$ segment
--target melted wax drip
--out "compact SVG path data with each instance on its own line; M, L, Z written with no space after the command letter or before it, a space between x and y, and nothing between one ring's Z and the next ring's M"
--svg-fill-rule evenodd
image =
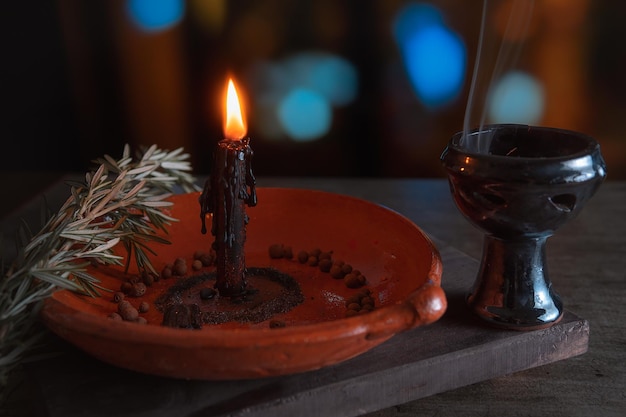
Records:
M227 217L228 231L227 235L220 237L232 247L236 233L233 229L230 221L232 217L236 193L238 199L243 200L250 208L257 205L256 180L252 171L251 162L254 153L249 145L249 137L238 141L224 140L219 143L226 149L226 158L222 158L222 167L214 166L213 173L206 182L199 200L201 208L200 216L202 224L201 232L205 235L207 231L206 222L206 214L215 214L215 209L220 202L216 201L217 193L213 191L221 187L226 190L223 205L224 210ZM245 160L245 179L242 185L239 176L235 173L236 160ZM212 234L216 233L215 216L212 226ZM216 156L215 165L220 162ZM219 170L223 175L216 174Z
M257 204L256 185L256 180L252 172L251 163L253 152L249 145L249 138L238 141L225 139L219 142L214 161L214 165L211 176L206 182L199 200L201 208L200 213L202 224L202 233L206 234L206 214L213 213L211 232L215 239L213 246L217 253L218 273L216 288L223 292L233 292L229 295L236 295L245 288L245 270L243 250L243 244L245 240L245 226L248 222L248 217L245 213L245 205L252 207Z

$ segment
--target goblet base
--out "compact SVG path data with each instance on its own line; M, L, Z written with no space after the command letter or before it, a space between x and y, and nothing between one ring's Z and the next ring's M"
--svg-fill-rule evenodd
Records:
M477 315L491 324L503 328L521 330L531 330L548 327L559 321L563 314L563 305L559 296L553 290L547 273L546 254L545 250L547 237L527 238L512 240L505 240L487 234L484 241L483 256L479 272L473 287L467 298L468 305Z

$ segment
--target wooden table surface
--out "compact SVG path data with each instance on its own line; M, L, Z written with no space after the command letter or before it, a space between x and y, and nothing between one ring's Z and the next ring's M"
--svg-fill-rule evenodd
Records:
M626 182L606 181L578 217L561 228L548 242L548 264L553 285L564 301L566 309L589 321L591 333L588 352L583 355L507 375L376 411L367 415L379 417L418 415L482 416L487 415L512 416L530 415L535 416L626 416L626 310L623 305L626 299ZM446 181L442 179L357 179L335 178L260 178L257 185L318 189L355 196L392 208L412 220L435 239L461 251L476 259L481 258L482 234L465 220L454 206ZM10 236L18 218L36 219L44 194L53 208L67 197L67 188L53 176L26 175L21 182L18 174L0 174L0 185L19 184L14 199L2 201L2 231L5 237ZM13 411L22 410L22 415L27 415L26 399L15 399L11 404ZM33 197L27 189L37 192Z

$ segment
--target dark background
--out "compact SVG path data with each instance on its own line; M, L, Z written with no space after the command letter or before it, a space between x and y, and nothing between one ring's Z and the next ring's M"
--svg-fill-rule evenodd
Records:
M323 50L343 57L353 64L359 75L358 95L352 103L335 111L330 133L313 142L269 141L251 124L249 133L256 153L254 164L256 175L443 177L437 158L451 135L463 128L463 117L480 26L482 2L429 1L443 12L447 23L464 39L468 56L467 74L459 97L444 108L430 109L421 104L410 89L391 30L393 18L407 1L244 1L217 2L225 8L219 25L206 31L194 16L190 0L184 19L174 27L151 35L140 32L128 21L122 0L5 1L2 13L2 135L1 170L84 171L93 159L106 153L118 157L125 142L137 147L154 143L169 150L183 145L191 154L196 174L209 173L212 148L221 137L221 112L208 97L220 97L227 72L237 76L248 96L255 94L246 82L246 71L261 59L277 59L304 50ZM609 179L626 178L626 127L626 100L625 7L622 1L536 1L534 20L521 57L522 65L542 82L546 91L546 109L540 124L586 132L599 141L608 164ZM244 33L246 22L265 22L276 31L272 41Z

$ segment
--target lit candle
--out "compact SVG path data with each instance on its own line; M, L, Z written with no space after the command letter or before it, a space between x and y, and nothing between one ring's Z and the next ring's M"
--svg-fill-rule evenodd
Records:
M212 222L211 233L215 238L213 246L217 256L216 273L216 288L221 296L235 297L244 294L246 289L246 273L244 247L248 218L245 212L245 205L255 206L257 202L255 186L256 182L251 167L253 152L249 145L250 139L245 136L247 132L238 96L233 81L229 80L226 98L224 126L224 139L219 141L215 152L211 175L206 182L199 201L201 206L202 234L206 233L205 214L212 213Z

